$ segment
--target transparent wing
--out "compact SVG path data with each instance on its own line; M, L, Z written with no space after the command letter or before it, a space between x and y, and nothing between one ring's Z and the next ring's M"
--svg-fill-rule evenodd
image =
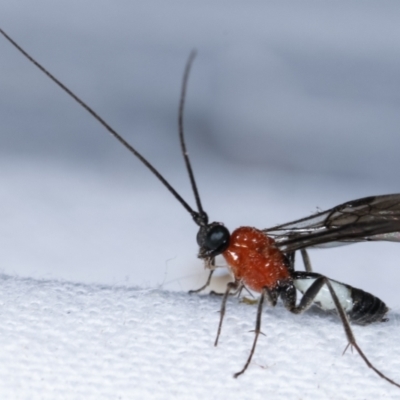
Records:
M392 195L373 196L347 202L326 211L320 212L311 216L263 230L269 236L275 237L277 247L285 252L289 252L308 247L324 247L362 241L377 240L400 241L400 194L390 194Z

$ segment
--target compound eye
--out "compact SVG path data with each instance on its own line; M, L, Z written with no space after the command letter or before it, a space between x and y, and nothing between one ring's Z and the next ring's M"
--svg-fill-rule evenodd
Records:
M212 257L220 254L226 250L229 245L230 233L226 227L218 223L213 223L201 229L198 235L198 242L200 246L200 254L201 258L208 257Z
M213 227L206 236L205 247L212 251L223 248L226 249L225 245L229 242L229 239L230 235L228 229L221 225ZM223 251L222 249L221 252Z
M203 246L203 250L205 254L209 257L215 256L224 252L228 248L230 235L229 231L223 225L217 224L219 225L210 226L208 232L206 233L205 240Z

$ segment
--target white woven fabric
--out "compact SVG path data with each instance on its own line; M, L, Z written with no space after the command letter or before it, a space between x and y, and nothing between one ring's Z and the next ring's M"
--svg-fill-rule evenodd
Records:
M291 315L281 306L264 311L262 325L265 336L261 336L253 361L246 373L237 380L231 376L243 366L250 349L256 308L230 299L219 346L213 346L219 316L220 298L207 295L203 296L154 290L142 290L134 288L76 284L65 282L16 278L2 275L1 280L0 302L1 308L0 399L219 399L226 398L249 399L380 399L400 398L400 391L375 375L357 355L350 352L341 355L346 343L338 318L314 310L301 316ZM391 377L400 380L400 349L398 345L399 318L392 310L389 322L365 327L355 327L354 331L361 347L374 363Z

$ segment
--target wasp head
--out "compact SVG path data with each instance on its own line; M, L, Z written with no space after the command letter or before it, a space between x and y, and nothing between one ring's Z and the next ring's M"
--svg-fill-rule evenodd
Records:
M200 247L198 257L204 259L212 258L223 253L227 249L229 245L230 233L226 227L222 224L217 222L213 222L213 223L201 226L197 235L197 242Z

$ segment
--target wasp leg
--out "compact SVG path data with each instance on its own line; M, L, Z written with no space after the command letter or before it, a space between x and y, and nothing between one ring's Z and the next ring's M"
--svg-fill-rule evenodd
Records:
M209 286L214 272L217 267L215 265L215 258L210 259L212 260L205 260L205 268L210 270L210 271L209 275L205 284L198 289L194 290L191 290L188 292L189 294L198 293L204 290Z
M252 347L248 358L242 370L234 374L234 378L236 378L245 372L249 365L253 356L259 336L261 332L261 320L263 305L266 296L268 302L271 306L275 306L277 302L277 292L264 287L259 298L257 313L255 330L254 331L255 335Z
M310 259L306 250L304 249L300 249L304 266L306 272L312 272L312 269ZM287 266L290 271L293 272L295 271L295 252L293 251L285 254L287 259Z
M243 284L239 286L237 290L234 291L229 293L229 296L235 296L240 297L243 290L246 290L248 294L252 297L254 297L252 293L243 285ZM255 300L255 303L252 302L254 301L245 297L244 297L241 299L244 303L248 302L248 304L254 304L258 302L258 300ZM216 292L214 291L210 291L210 295L220 296L224 296L226 292L222 293Z
M385 375L372 364L366 356L358 345L355 338L353 333L346 313L341 305L339 300L329 280L330 279L325 278L325 282L329 290L339 315L342 321L343 327L350 346L354 347L367 365L370 368L378 375L383 379L396 386L400 388L400 385L393 380L389 378Z
M222 299L220 313L220 319L216 338L213 346L217 346L222 327L222 325L226 309L226 305L227 299L231 292L232 290L236 293L242 289L242 284L237 281L233 281L235 282L229 282L227 285L226 290Z
M312 272L312 269L310 259L306 250L304 249L300 249L303 261L304 266L306 271L308 272Z
M294 269L295 263L295 252L293 251L294 252L285 253L286 259L286 265L289 270L289 271L294 272L295 268Z
M210 284L212 276L215 270L216 269L212 269L209 274L209 275L205 284L198 289L195 290L191 290L188 292L189 294L198 293L202 291L207 288Z
M315 279L314 281L304 293L300 302L296 307L296 290L293 284L289 284L286 291L282 291L281 294L285 307L292 313L299 314L310 308L324 285L328 288L329 292L342 323L348 342L346 350L348 346L355 348L358 353L367 365L370 368L383 379L392 384L400 388L400 385L385 375L374 366L369 360L358 345L357 343L349 322L348 316L341 303L329 279L322 275L312 273L308 275L308 273L301 273L300 277Z

